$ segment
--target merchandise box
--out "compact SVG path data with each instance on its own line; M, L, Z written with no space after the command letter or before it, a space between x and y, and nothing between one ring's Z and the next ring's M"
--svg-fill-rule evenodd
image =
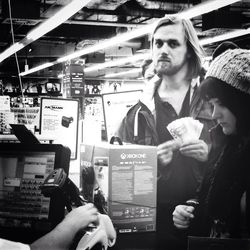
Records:
M102 210L109 215L118 233L122 233L156 231L156 201L157 179L157 152L156 147L152 146L133 145L129 144L121 145L111 144L103 142L96 145L81 144L80 151L80 184L82 193L89 193L90 181L85 178L86 172L91 173L91 171L85 171L92 169L95 175L94 192L96 197L93 202L99 207L101 202ZM86 199L90 198L85 196Z

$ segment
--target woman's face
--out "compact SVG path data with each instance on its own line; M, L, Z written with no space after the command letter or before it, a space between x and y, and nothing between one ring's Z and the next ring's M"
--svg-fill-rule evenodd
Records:
M225 106L223 106L223 105L218 98L213 98L208 101L212 104L213 108L213 112L212 116L214 120L215 119L222 128L224 134L227 135L235 134L237 132L236 129L236 120L237 120L234 114Z

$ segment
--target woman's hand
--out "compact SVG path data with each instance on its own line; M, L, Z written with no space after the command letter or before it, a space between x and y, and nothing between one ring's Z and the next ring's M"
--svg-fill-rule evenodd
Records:
M199 140L193 140L185 143L181 145L180 149L181 154L185 155L183 156L191 157L199 161L204 162L208 160L209 149L207 144L202 140L198 139Z
M175 227L177 227L179 229L188 229L190 225L190 221L194 218L193 211L194 211L194 207L192 206L183 205L179 205L177 206L176 206L174 211L173 214L173 220Z

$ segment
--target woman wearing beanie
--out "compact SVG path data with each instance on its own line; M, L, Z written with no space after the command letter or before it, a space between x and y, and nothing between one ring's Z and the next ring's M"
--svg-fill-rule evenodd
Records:
M205 176L195 199L187 204L177 206L173 214L173 220L176 228L184 230L189 230L188 235L239 238L241 237L250 238L250 142L250 51L242 49L234 49L226 51L220 55L212 62L204 80L200 87L201 96L212 104L213 108L213 118L219 123L211 132L213 136L219 136L222 132L225 136L223 150L214 156L212 149L209 165ZM240 211L242 195L246 192L246 216L243 221L247 230L244 231L240 222L242 212Z

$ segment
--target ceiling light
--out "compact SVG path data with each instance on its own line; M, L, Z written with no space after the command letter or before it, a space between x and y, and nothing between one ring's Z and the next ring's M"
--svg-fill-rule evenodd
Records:
M149 33L153 28L155 24L149 24L151 25L147 25L142 28L135 29L132 31L128 32L107 40L103 42L83 49L75 52L69 55L62 57L57 60L57 63L61 63L78 57L88 54L105 49L109 47L110 47L121 44L121 43L132 39L136 37L140 37Z
M129 40L149 34L152 30L156 23L152 23L141 28L135 29L131 31L107 40L103 42L75 52L71 54L62 57L53 62L53 65L59 63L65 62L84 55L96 52L97 51L120 44ZM179 16L190 19L196 16L198 16L218 9L236 2L241 1L239 0L209 0L211 1L204 2L186 10L177 14ZM27 72L28 75L32 72Z
M19 74L20 76L24 76L28 74L35 73L33 72L39 71L46 68L53 66L53 63L47 63L43 64L39 66L33 68L27 71L25 71ZM30 73L27 73L28 72Z
M19 43L16 43L11 46L3 52L0 55L0 62L1 62L5 59L9 57L13 54L25 47L25 45L21 43L17 42Z
M201 45L205 45L221 41L226 40L228 40L237 37L250 34L250 28L246 29L243 29L231 31L214 37L202 39L200 42Z
M26 46L32 42L38 39L61 24L67 20L73 15L76 13L89 3L92 0L74 0L60 10L54 15L53 16L42 23L36 28L29 32L26 37L17 43L17 44L21 44L23 46L16 47L15 45L16 43L7 49L2 53L0 55L0 62L1 62L10 56Z
M84 69L84 72L87 73L89 72L101 70L101 69L111 67L122 65L125 65L126 63L130 63L142 60L146 58L145 54L136 54L136 55L124 58L118 60L114 60L109 62L98 64L94 66L89 67Z
M103 77L107 78L114 78L114 77L126 75L127 76L131 74L137 74L141 72L141 68L136 68L131 70L119 72L115 73L107 74Z
M80 10L92 0L74 0L62 9L58 11L55 15L48 19L36 28L27 34L27 39L32 41L36 40L42 36L55 28L67 20L76 13Z

